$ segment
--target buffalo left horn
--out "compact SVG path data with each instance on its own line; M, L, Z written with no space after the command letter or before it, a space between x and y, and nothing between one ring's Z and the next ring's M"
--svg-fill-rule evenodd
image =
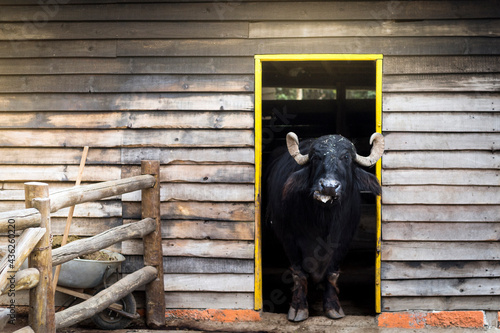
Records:
M309 159L309 155L303 155L300 153L299 146L299 142L298 138L296 134L292 132L289 132L286 137L287 147L290 154L299 165L303 165L307 163Z
M380 159L384 151L385 146L385 142L384 138L382 134L377 132L373 133L370 139L370 144L373 144L370 154L368 157L361 156L357 154L355 161L359 164L363 166L368 166L366 167L372 166Z

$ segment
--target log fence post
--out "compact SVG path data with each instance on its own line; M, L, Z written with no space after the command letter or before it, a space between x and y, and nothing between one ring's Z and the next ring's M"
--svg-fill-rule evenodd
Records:
M37 244L35 248L29 256L29 266L38 269L39 273L39 282L36 287L30 289L29 298L29 323L35 333L55 333L55 310L54 293L52 289L52 261L50 211L49 188L48 184L36 182L25 183L25 204L26 208L35 208L41 213L41 220L40 227L45 228L46 232Z
M156 278L145 286L146 306L146 322L149 328L158 328L165 327L165 306L163 262L160 206L160 165L159 161L141 161L141 172L143 175L147 174L155 176L156 181L154 187L142 190L141 203L142 218L150 217L156 220L156 230L149 234L143 237L144 251L144 266L154 266L157 270L157 274Z

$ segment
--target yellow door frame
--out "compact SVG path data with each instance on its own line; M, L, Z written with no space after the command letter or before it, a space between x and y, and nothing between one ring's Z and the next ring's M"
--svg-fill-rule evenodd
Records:
M261 310L263 306L262 285L262 263L261 240L261 205L262 149L262 62L267 61L376 61L376 132L381 133L382 117L382 65L383 55L379 54L276 54L274 55L257 55L254 57L255 63L255 254L254 262L255 260L254 310ZM379 195L376 201L376 233L375 292L375 309L377 313L381 313L381 284L380 273L381 259L380 255L381 251L381 200ZM376 163L376 177L381 181L381 159Z

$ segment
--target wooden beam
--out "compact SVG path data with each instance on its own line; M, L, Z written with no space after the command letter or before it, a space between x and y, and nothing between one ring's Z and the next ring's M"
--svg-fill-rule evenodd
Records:
M41 216L37 209L32 208L27 209L19 210L0 213L0 233L5 233L10 231L8 230L23 230L32 227L38 227L40 224L40 220Z
M89 318L105 309L110 305L121 299L142 285L150 282L157 278L157 271L155 267L147 266L129 275L107 288L103 290L90 299L56 314L56 328L58 329L71 326L85 319Z
M55 193L51 197L51 212L55 212L60 209L82 203L101 199L153 186L156 183L154 177L147 175L140 176L117 180L79 187L75 187L70 189Z
M146 285L146 320L148 327L155 328L160 328L165 326L165 307L163 265L162 240L161 227L160 200L160 165L159 161L141 161L141 173L145 175L149 174L155 177L156 181L154 187L142 190L142 205L141 203L142 218L151 218L155 219L155 230L151 233L143 237L144 251L144 264L147 266L152 266L156 268L157 272L156 278Z
M154 231L156 227L156 221L150 217L135 223L132 223L109 229L108 230L97 235L86 239L77 240L57 249L52 252L52 264L55 266L71 260L82 255L92 253L112 245L118 242L129 239L142 237Z
M29 266L38 269L39 273L39 282L35 288L30 289L30 294L29 298L30 302L29 320L30 326L34 328L35 333L42 333L55 332L55 308L54 293L52 289L52 253L50 236L51 234L49 188L48 184L32 182L25 184L25 202L26 208L37 208L41 215L41 221L40 226L46 229L44 236L39 241L29 257Z
M23 232L23 233L16 243L9 243L10 245L15 244L14 248L9 246L6 256L0 261L0 295L11 289L10 279L18 270L26 259L31 253L37 244L44 235L47 230L44 228L29 228Z
M39 282L39 278L40 274L37 268L28 268L18 271L15 276L15 289L16 291L21 290L26 290L34 288Z

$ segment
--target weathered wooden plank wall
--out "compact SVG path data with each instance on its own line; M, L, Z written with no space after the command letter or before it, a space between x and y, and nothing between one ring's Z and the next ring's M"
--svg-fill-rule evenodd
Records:
M382 271L383 311L395 311L410 308L436 310L471 308L498 310L500 291L492 285L498 281L498 228L499 151L500 65L498 58L500 26L499 1L351 1L347 2L219 1L134 3L126 0L111 4L99 1L72 1L70 5L42 5L34 0L0 1L0 210L23 208L22 182L36 180L48 182L54 189L73 185L83 145L91 146L83 181L92 182L136 175L140 159L159 159L162 164L162 209L167 307L177 308L253 308L253 170L254 82L253 55L270 53L383 53L383 130L387 139L387 151L383 159L383 259ZM140 218L138 197L134 194L77 207L72 231L81 236L91 235L106 227ZM124 242L122 252L129 255L128 272L141 265L139 242ZM65 211L53 218L55 232L61 232Z

